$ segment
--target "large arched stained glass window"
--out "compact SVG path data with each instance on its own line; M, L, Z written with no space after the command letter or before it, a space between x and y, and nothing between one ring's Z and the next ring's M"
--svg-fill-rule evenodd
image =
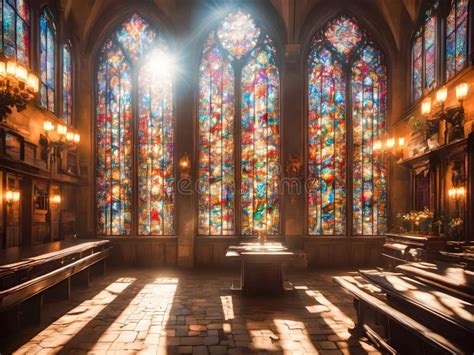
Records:
M200 235L228 235L232 234L253 235L260 233L275 235L279 234L280 207L278 186L280 178L279 164L280 158L279 109L279 71L275 61L275 48L270 38L250 15L239 10L228 15L209 36L204 47L199 74L199 191L198 229Z
M18 0L14 1L0 0L0 13L2 25L0 29L0 39L1 49L6 57L16 59L21 65L29 66L30 60L30 10L28 0Z
M98 233L105 235L174 235L174 175L173 152L174 132L171 58L168 46L160 34L142 18L136 14L121 25L101 49L97 77L96 147L97 157L97 189Z
M309 185L308 196L308 233L312 235L344 235L348 233L363 235L381 234L385 226L386 184L384 163L373 151L373 144L384 132L387 88L386 83L386 74L382 55L355 20L347 16L340 16L330 22L313 37L308 60L308 151L307 156ZM348 211L351 211L352 220L348 220Z
M42 8L40 18L40 100L41 106L54 113L55 112L56 98L56 29L53 17L48 7L46 6Z
M467 55L467 38L468 10L469 0L451 0L451 4L446 23L446 79L448 80L465 67Z
M437 17L435 14L435 8L433 7L425 11L424 18L425 20L416 33L414 39L412 47L412 82L413 98L415 101L433 89L437 84L437 37Z

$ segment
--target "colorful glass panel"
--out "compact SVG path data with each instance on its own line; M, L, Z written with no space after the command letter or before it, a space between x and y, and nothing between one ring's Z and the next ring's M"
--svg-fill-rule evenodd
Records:
M246 54L250 52L256 46L260 33L260 29L256 24L250 14L248 14L238 11L227 16L221 24L217 32L217 35L223 47L233 56L238 59L242 58Z
M40 92L40 102L42 106L52 112L55 112L55 83L56 67L55 63L56 41L56 35L54 23L48 8L44 7L42 10L40 18Z
M142 235L174 235L174 202L175 198L174 163L174 136L172 68L162 67L170 62L169 49L165 42L152 27L137 15L133 15L116 32L103 48L97 79L97 188L98 232L107 235L128 235L135 233ZM138 107L134 107L133 93L136 93ZM135 174L130 170L135 160L137 169ZM133 195L137 198L138 204L132 206ZM133 186L137 186L137 190L133 191ZM135 119L138 123L135 129ZM136 145L131 145L135 139Z
M153 45L156 37L156 31L142 18L138 15L134 13L128 21L124 22L117 32L116 37L119 43L120 43L129 59L134 63L138 61Z
M308 176L310 180L308 195L308 226L309 234L320 235L345 235L346 195L345 185L346 181L346 158L345 85L344 73L340 62L327 48L317 45L312 50L309 57L308 104Z
M275 49L267 37L266 43L263 47L254 50L249 61L242 71L241 89L242 93L241 117L241 226L243 235L255 235L261 233L269 235L277 235L279 231L279 197L280 163L279 106L280 102L279 91L279 73L274 58Z
M132 177L131 172L133 148L132 143L132 86L131 69L120 49L109 41L104 47L97 75L96 147L97 203L98 233L105 235L127 235L131 234L132 214Z
M423 93L422 82L422 70L423 66L422 49L422 38L421 33L418 33L415 39L413 46L413 88L415 101L416 100L421 97Z
M174 235L173 211L174 205L174 182L173 165L174 147L173 104L171 71L165 71L157 70L156 62L163 62L162 58L168 55L168 48L163 46L153 50L145 63L141 68L138 79L138 145L137 149L138 159L138 226L140 235Z
M2 21L2 25L0 29L0 37L2 40L0 41L1 49L8 58L16 59L21 65L29 66L30 46L30 19L28 2L25 0L10 1L0 0L0 17Z
M198 230L200 235L229 235L234 233L234 112L234 72L229 60L217 44L214 33L211 33L206 43L203 53L199 73L199 145L200 149L199 158L199 191Z
M382 137L385 131L385 122L387 95L386 73L381 54L377 49L369 45L362 50L361 58L353 64L351 81L352 99L353 149L353 228L354 234L367 235L383 234L386 223L386 167L380 155L374 153L373 148L374 142Z
M72 70L71 49L70 44L63 45L63 78L62 76L63 84L63 118L68 124L72 124Z
M468 11L469 0L452 0L450 11L447 18L446 39L446 78L448 80L465 67L467 54L467 33Z
M280 211L279 190L280 172L279 168L280 150L279 119L279 72L275 62L275 49L268 36L262 36L262 30L250 15L238 11L227 16L215 31L211 32L203 50L199 74L199 189L198 230L200 235L229 235L233 234L252 235L263 233L274 235L279 233L279 219ZM236 207L235 182L240 182L240 203ZM240 126L240 141L235 141L234 136L235 130ZM236 160L241 162L238 176L234 176ZM235 87L242 93L239 101L235 96ZM240 117L240 122L234 123L235 116ZM242 153L239 158L234 151ZM242 79L236 83L236 78ZM236 225L241 226L237 231Z
M349 18L345 16L340 16L332 21L327 27L325 34L326 39L337 52L345 57L347 57L350 53L357 45L362 39L362 34L358 25L358 24L353 21Z
M352 226L352 234L373 235L383 233L385 226L386 191L385 164L380 155L374 154L372 147L375 140L380 138L384 132L387 93L386 76L382 55L369 41L365 32L352 20L357 31L357 41L347 40L348 35L340 38L334 37L331 41L326 37L338 31L323 30L315 35L308 60L308 147L307 157L309 185L307 185L308 233L312 235L343 235L347 233L346 225ZM347 19L343 16L329 23L329 29L334 24L345 23ZM352 101L352 113L348 115L346 104L349 96ZM421 58L421 39L413 53ZM347 221L347 209L352 209L352 221ZM349 61L351 72L347 73L345 64L340 60ZM347 151L352 151L352 159L346 162ZM352 135L347 135L347 127L351 127ZM348 186L352 186L352 191L348 191ZM348 195L353 197L349 202Z
M436 17L432 16L427 20L425 25L424 40L424 49L425 71L424 89L425 93L431 91L436 85L436 21Z

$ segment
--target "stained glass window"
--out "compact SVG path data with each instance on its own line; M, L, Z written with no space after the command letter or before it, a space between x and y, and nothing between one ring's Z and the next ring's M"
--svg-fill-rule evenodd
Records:
M431 8L425 12L425 20L415 35L412 47L412 75L413 97L415 101L425 94L431 91L437 84L437 55L436 53L438 44L437 35L437 19L434 8Z
M12 1L0 0L0 15L2 22L2 26L0 27L1 49L6 57L16 59L21 65L29 66L30 50L30 12L28 0L20 0Z
M40 105L52 112L55 112L55 95L56 65L55 61L56 45L56 31L55 26L51 12L47 7L43 7L40 17L40 99Z
M102 48L97 75L96 148L97 156L97 187L98 233L105 235L174 235L174 131L172 81L172 72L169 66L170 51L159 32L139 16L135 14L121 25ZM135 206L132 202L136 196L138 202ZM136 172L132 167L135 160L137 168ZM135 107L134 95L138 96Z
M63 74L62 79L63 85L62 89L63 99L63 107L62 112L63 118L68 124L72 124L72 70L71 47L70 43L63 45Z
M198 230L200 235L228 235L232 234L253 235L264 233L271 235L279 234L280 213L279 188L280 174L279 170L280 154L279 114L280 98L279 71L275 61L275 48L270 38L250 15L239 10L230 14L217 26L217 30L211 32L204 46L199 73L199 189ZM236 188L240 183L240 193L236 193Z
M312 235L345 235L350 231L346 228L349 224L353 234L370 235L383 233L385 227L386 183L384 162L372 150L373 143L384 133L387 92L385 67L382 54L372 43L367 35L354 19L343 15L331 21L313 37L310 53L308 59L308 97L307 150L309 187L307 197L308 233ZM352 98L350 116L346 105L348 97ZM348 210L352 210L353 221L347 221ZM352 152L352 158L347 160L349 153Z
M450 9L446 23L446 79L448 80L465 67L467 54L467 41L468 6L469 2L468 0L452 0Z

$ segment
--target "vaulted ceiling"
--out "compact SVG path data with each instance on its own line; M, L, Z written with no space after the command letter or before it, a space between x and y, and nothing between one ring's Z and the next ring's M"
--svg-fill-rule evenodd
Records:
M398 50L405 34L407 24L413 25L417 18L423 0L333 0L329 2L325 0L268 0L268 5L273 6L276 12L280 14L282 23L284 23L286 28L287 42L291 44L297 41L308 21L311 16L318 16L319 9L324 9L329 3L342 9L348 6L360 8L367 15L371 14L376 18L382 18L391 33L393 40ZM73 35L82 43L86 42L97 23L101 21L109 12L122 6L130 6L131 0L57 0L62 11L65 21L70 24L73 29ZM220 5L226 1L205 0L134 0L132 4L156 5L157 10L164 16L172 19L183 18L194 10L199 13L198 9L207 8ZM228 0L229 3L238 4L238 0ZM186 23L178 24L186 27ZM252 2L242 0L241 2Z

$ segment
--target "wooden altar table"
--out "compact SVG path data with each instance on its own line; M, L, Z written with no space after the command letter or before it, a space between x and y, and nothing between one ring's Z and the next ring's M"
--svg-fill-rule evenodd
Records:
M285 280L284 276L285 266L289 259L293 257L294 253L280 243L273 242L269 242L264 244L256 243L242 243L237 246L230 246L227 251L226 257L241 259L241 270L240 287L233 287L233 290L241 290L245 295L281 294L288 289L284 285Z

